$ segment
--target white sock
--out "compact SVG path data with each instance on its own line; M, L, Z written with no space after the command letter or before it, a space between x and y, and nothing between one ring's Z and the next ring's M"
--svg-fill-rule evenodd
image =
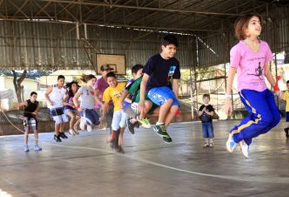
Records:
M161 122L157 122L156 125L163 125L165 124Z

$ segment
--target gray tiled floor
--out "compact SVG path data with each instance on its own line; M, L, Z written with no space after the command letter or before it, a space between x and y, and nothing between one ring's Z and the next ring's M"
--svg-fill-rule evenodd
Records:
M283 128L285 124L283 119L280 124L267 134L256 138L251 146L250 159L244 159L238 149L232 154L227 152L224 145L226 141L228 130L238 121L224 121L214 122L215 134L215 148L202 148L203 141L201 137L201 122L174 124L168 130L175 142L167 146L152 130L143 129L137 130L137 135L132 135L126 132L125 137L125 155L113 153L105 142L107 135L106 131L95 130L89 133L83 132L80 136L72 137L57 144L52 141L52 133L40 134L43 151L38 153L32 150L28 153L23 153L23 136L16 136L0 138L0 189L14 196L27 197L87 197L128 197L132 196L143 197L184 197L188 196L201 197L212 196L216 197L229 196L244 197L289 196L289 142L285 140Z

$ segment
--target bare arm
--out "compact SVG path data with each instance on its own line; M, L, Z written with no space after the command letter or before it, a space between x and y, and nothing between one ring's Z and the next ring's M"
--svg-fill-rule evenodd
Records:
M233 81L237 70L238 69L234 67L230 67L228 75L227 84L227 89L226 93L228 96L227 95L225 99L224 111L227 115L231 115L232 111L233 111L231 99L230 95L232 94Z
M284 93L278 89L276 91L275 87L273 86L275 86L275 80L271 72L270 72L268 63L266 64L265 65L265 72L264 74L267 79L271 85L273 87L274 87L274 89L275 94L278 95L278 96L280 100L284 98L283 97Z
M105 118L105 116L109 108L109 102L105 102L103 108L102 117L100 119L102 122Z
M120 100L120 107L123 108L123 101L126 100L126 96L127 97L129 93L128 90L125 89L122 94Z
M36 116L38 113L40 109L39 104L38 102L38 105L35 111L33 112L31 113Z
M214 114L213 110L212 112L206 111L204 112L211 116L215 115Z
M265 67L265 73L264 74L268 81L271 85L272 86L276 85L275 84L275 80L271 72L270 72L268 64L266 64Z
M71 106L71 104L70 104L67 102L66 102L69 96L70 95L66 94L63 100L63 104L66 106Z
M234 67L230 67L228 75L227 84L227 89L226 93L229 95L233 94L232 93L232 90L234 78L237 70L238 69Z
M99 100L98 93L97 95L95 90L95 97L94 95L95 102L96 104L100 104L103 109L104 105L100 99Z
M81 95L81 94L82 93L78 92L74 95L73 100L73 102L76 108L77 107L78 107L80 103L79 102L78 100Z
M146 87L149 77L149 75L145 73L144 73L140 87L140 105L142 105L143 107L145 100Z
M173 91L174 93L176 98L178 98L178 79L173 79L173 81L172 85Z
M26 107L28 105L27 101L25 101L20 103L19 104L19 108L24 107Z
M49 94L52 92L53 88L51 85L50 88L49 86L45 94L45 97L47 101L50 105L54 105L53 104L49 97Z

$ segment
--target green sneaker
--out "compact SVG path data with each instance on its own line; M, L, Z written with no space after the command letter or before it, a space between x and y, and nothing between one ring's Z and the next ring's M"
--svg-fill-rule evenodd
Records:
M148 119L146 118L141 118L143 119L138 119L138 120L143 127L146 128L151 128L151 125Z
M160 125L155 125L153 128L156 133L163 139L165 143L171 143L172 141L172 139L167 132L164 125L162 124Z

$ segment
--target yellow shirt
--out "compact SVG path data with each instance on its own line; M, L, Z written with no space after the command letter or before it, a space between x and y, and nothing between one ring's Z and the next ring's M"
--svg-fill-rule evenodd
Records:
M114 107L114 111L116 111L121 110L120 105L120 99L122 94L125 87L125 83L118 83L116 87L108 87L104 92L103 97L103 101L105 102L109 102L111 99L113 102Z
M289 92L287 91L286 90L283 96L283 99L286 103L286 112L289 112Z

